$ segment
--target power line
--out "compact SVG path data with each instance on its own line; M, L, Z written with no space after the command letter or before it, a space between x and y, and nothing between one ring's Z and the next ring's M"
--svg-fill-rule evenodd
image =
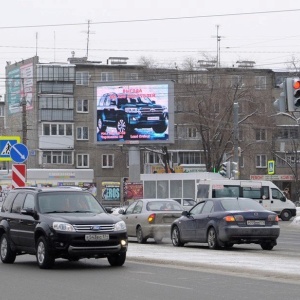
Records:
M98 24L110 24L123 23L146 22L160 21L181 20L191 19L204 18L224 17L237 16L250 15L265 14L282 13L291 12L296 12L300 11L300 7L295 9L280 10L264 11L249 12L235 13L220 14L204 15L194 16L172 17L159 18L141 19L127 20L111 21L107 21L91 22L89 23L95 25ZM32 25L9 26L0 26L0 30L3 29L10 29L33 28L52 27L73 26L77 26L86 25L86 23L79 22L81 23L68 23L54 24Z

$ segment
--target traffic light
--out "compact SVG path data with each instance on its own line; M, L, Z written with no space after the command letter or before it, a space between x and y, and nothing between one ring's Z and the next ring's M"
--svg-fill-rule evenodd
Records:
M290 112L300 111L300 78L296 77L298 78L286 78L286 87L287 105L287 111Z
M273 104L275 108L278 112L286 112L286 94L283 92L282 92L279 97L279 98L275 100Z
M231 173L231 177L235 178L233 179L238 179L239 175L238 164L237 162L231 162L231 171L232 169Z
M220 174L224 177L229 177L230 171L229 173L230 165L229 167L229 162L223 162L221 165L219 172L219 174Z

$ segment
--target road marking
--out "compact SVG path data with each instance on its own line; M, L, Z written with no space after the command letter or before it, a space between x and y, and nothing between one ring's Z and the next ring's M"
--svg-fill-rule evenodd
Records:
M166 284L162 284L157 282L145 281L147 283L157 285L169 287L176 288L180 289L193 290L193 288L184 287L182 286L178 286Z

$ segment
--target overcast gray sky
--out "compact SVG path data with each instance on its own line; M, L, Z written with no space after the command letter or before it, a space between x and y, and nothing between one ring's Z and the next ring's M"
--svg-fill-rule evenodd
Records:
M253 0L249 1L229 0L107 0L2 0L0 4L1 13L0 24L0 94L4 93L5 66L7 61L13 62L32 57L37 53L42 62L66 62L73 50L79 57L87 55L87 23L90 19L89 59L106 62L107 58L113 56L123 56L129 58L128 64L137 64L141 56L151 57L161 66L177 64L179 67L187 56L196 60L203 59L203 54L215 59L217 50L217 24L219 26L221 66L232 66L239 60L255 60L257 68L283 68L292 57L300 58L300 45L299 32L300 6L297 1L265 0Z

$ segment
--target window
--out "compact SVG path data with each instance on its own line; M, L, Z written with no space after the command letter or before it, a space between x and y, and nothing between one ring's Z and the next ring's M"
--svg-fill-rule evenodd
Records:
M255 76L255 89L266 89L266 76Z
M32 209L33 211L34 207L34 195L32 194L27 194L23 207L25 209Z
M102 157L102 168L113 168L114 166L114 155L112 154L103 154Z
M178 153L179 157L179 164L200 164L201 162L200 156L200 152L180 152Z
M127 72L125 75L125 79L128 80L138 80L138 73L131 73Z
M0 105L0 117L4 116L4 106Z
M211 88L220 88L220 81L221 83L220 76L218 75L209 75L208 78L208 87Z
M256 167L259 168L266 168L267 166L267 158L265 154L259 154L261 155L257 155L256 158Z
M283 127L279 129L279 134L278 138L281 139L297 139L298 137L298 127Z
M75 73L75 67L67 66L42 65L38 65L37 68L37 76L39 81L74 81Z
M48 164L73 164L73 155L72 151L44 151L43 154L43 163Z
M81 85L88 86L89 84L89 72L85 71L86 72L76 72L76 85Z
M77 112L84 113L88 112L88 100L86 99L82 100L77 100L77 106L76 108Z
M66 96L42 95L43 96L39 96L39 108L42 109L73 109L74 107L74 98L71 96Z
M89 138L89 128L87 127L77 127L77 137L76 135L77 140L88 140Z
M161 159L160 160L161 155L157 153L151 152L145 152L144 157L144 163L146 163L155 164L160 163Z
M234 88L238 88L238 89L242 88L243 84L243 80L241 75L233 75L231 79L231 87Z
M264 129L257 129L255 130L256 140L259 141L265 141L266 139L266 130Z
M295 153L293 154L286 154L285 159L287 163L291 165L295 165L296 161L298 165L300 162L300 157L299 153Z
M39 85L39 93L52 94L73 94L73 85L72 83L54 82L40 82Z
M178 81L179 83L192 84L206 84L208 83L208 79L207 74L199 73L187 73L185 74L180 74L178 77Z
M19 213L21 212L21 208L23 205L25 194L23 193L18 193L13 203L13 204L11 212L14 213Z
M77 168L89 168L89 154L78 154L77 157Z
M101 75L101 81L113 81L114 79L114 74L111 72L102 72Z
M73 128L72 124L68 124L58 123L60 124L52 123L44 123L43 126L43 135L49 136L47 135L56 136L56 135L63 136L72 136L73 134Z
M188 127L187 130L187 137L190 138L196 138L197 136L197 132L196 128L192 127Z

